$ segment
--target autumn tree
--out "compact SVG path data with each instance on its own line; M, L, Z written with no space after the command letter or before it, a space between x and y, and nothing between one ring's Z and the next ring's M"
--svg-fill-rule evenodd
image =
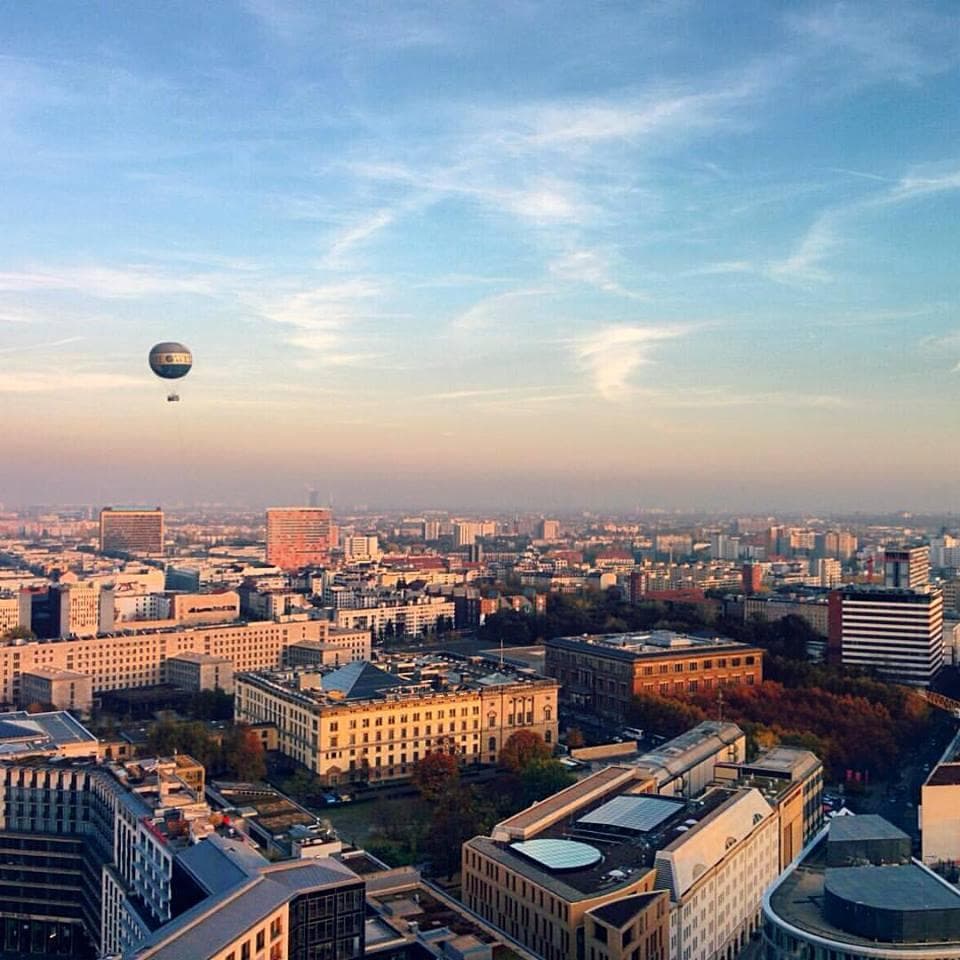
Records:
M443 752L430 752L416 762L411 779L423 798L428 801L436 801L459 783L459 764L455 755Z
M552 750L546 743L541 735L529 730L519 730L510 735L500 751L498 761L501 766L515 773L521 773L532 761L549 759L552 755Z
M256 732L245 725L240 724L234 726L223 738L223 757L226 767L241 781L255 781L263 779L266 774L266 767L264 749L261 741Z

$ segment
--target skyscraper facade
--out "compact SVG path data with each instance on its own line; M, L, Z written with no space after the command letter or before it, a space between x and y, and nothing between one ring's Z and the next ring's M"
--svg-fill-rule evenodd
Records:
M288 508L272 508L267 510L266 555L267 562L283 569L293 570L312 565L327 563L333 542L333 529L331 512L328 508L314 507L292 507Z
M164 553L164 523L163 512L159 507L149 510L106 507L100 511L100 552L160 556Z

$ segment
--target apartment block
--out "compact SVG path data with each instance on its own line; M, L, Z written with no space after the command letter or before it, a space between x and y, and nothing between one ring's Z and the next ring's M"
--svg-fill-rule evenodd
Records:
M398 636L416 636L454 626L456 610L453 600L440 596L427 596L394 600L374 606L357 609L353 608L343 608L334 610L334 623L338 628L356 631L367 630L377 637L392 634Z
M810 627L826 639L828 632L828 604L826 596L808 596L772 595L770 596L744 597L744 621L756 619L766 622L772 622L790 616L795 616L807 622Z
M312 507L268 508L266 515L266 562L285 570L294 570L313 565L322 565L328 562L331 548L335 545L336 539L331 512L328 508Z
M549 745L558 741L557 681L506 669L491 661L434 658L396 667L396 674L367 662L357 662L332 670L237 674L235 708L237 719L251 724L272 723L278 727L280 750L330 783L399 780L409 777L417 761L430 752L454 752L465 763L480 764L495 763L501 748L512 733L524 729L540 734Z
M304 858L271 864L237 826L245 823L211 810L204 800L204 768L185 755L120 763L16 757L4 749L7 762L0 766L0 950L4 955L110 957L127 960L315 960L319 957L358 960L365 954L365 883L352 869L311 847ZM323 844L324 851L339 852L340 843ZM6 725L0 736L6 749Z
M169 595L170 607L170 618L179 623L187 626L204 624L225 623L239 619L239 594L232 590L222 590L209 593L173 593Z
M158 684L164 681L164 663L172 657L191 651L229 659L236 670L279 669L283 664L284 652L290 644L306 640L317 640L326 632L323 621L304 619L284 620L157 630L135 630L87 639L73 639L0 645L0 702L21 703L22 675L39 667L75 671L92 677L94 691L114 690Z
M360 535L348 535L343 537L342 544L345 560L349 563L358 563L378 561L381 555L377 534L362 534Z
M202 775L202 768L184 755L164 761L138 761L125 764L53 763L27 760L0 766L0 873L2 940L4 949L29 953L46 937L41 952L83 954L82 945L90 939L103 954L118 953L148 936L153 929L171 918L176 897L185 891L174 889L174 861L178 849L186 849L192 836L211 831L208 808L199 792L177 773L181 767Z
M666 631L546 639L546 674L560 681L563 698L572 705L620 720L624 717L633 697L645 693L664 694L706 691L729 685L758 684L763 681L763 650L723 638L699 638Z
M144 510L108 507L100 511L100 552L105 553L114 553L151 556L162 556L164 552L164 517L161 509Z
M23 624L21 611L22 607L19 591L0 591L0 636L9 631L20 626L29 627L29 619Z

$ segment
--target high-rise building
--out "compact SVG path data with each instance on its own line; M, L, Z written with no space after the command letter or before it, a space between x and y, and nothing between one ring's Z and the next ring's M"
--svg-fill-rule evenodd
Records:
M927 686L943 666L943 596L939 589L916 590L885 588L858 585L846 587L829 595L829 635L828 656L834 662L865 669L874 669L884 676L909 684Z
M135 554L153 556L161 556L164 551L164 523L163 512L159 507L151 510L107 507L100 511L100 551L106 553Z
M748 563L743 565L742 570L743 590L746 595L751 595L758 592L762 589L763 579L763 568L760 564L754 563Z
M381 553L377 534L366 534L362 535L348 535L343 538L343 549L345 558L349 562L369 562L379 560Z
M458 520L453 523L453 533L455 546L459 547L472 545L479 538L495 536L496 526L495 521L480 521Z
M267 563L284 569L293 570L312 565L321 565L328 562L334 531L330 509L319 507L288 507L267 509L266 556Z
M855 535L846 531L831 530L816 534L815 543L815 554L820 557L826 557L835 558L844 561L851 559L856 552L857 546L857 539Z
M889 548L884 551L884 585L889 588L918 589L926 586L929 582L930 566L928 546L921 546L909 548Z
M548 519L543 519L538 522L536 529L536 538L540 540L551 541L559 539L560 533L560 525L559 521Z
M830 557L813 558L810 563L810 573L817 578L818 586L832 589L840 586L842 582L842 568L840 560Z

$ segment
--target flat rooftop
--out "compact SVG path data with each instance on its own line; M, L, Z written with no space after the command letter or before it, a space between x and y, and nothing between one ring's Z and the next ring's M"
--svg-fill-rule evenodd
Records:
M890 822L877 815L865 814L852 817L835 818L830 825L828 837L828 842L838 842L884 840L910 840L909 836Z
M312 827L319 823L318 818L280 792L269 787L245 783L232 783L217 781L209 785L210 796L220 804L237 809L247 818L252 819L267 832L274 836L287 833L295 826Z
M699 798L687 801L650 794L629 793L631 787L639 782L635 781L613 796L609 793L576 807L563 817L527 839L573 841L594 847L601 855L597 862L572 869L551 866L512 847L513 840L505 841L482 837L470 841L471 846L487 856L572 901L581 900L615 891L634 882L654 865L656 854L712 815L739 791L718 787ZM526 812L537 813L539 803Z
M97 744L97 738L69 713L65 711L54 711L34 714L30 714L25 711L0 712L0 755L21 753L27 743L39 748L42 743L54 750L59 747L77 744Z
M590 648L606 656L632 661L641 658L671 657L728 651L738 653L761 652L759 648L722 637L701 637L669 631L651 631L562 637L545 640L545 646L582 652Z
M246 672L238 675L239 679L299 700L305 704L318 704L327 707L349 707L359 703L398 697L416 699L434 696L445 696L455 692L536 683L555 686L557 681L524 668L518 668L481 657L458 657L449 654L413 656L399 654L372 661L356 661L343 665L321 665L287 670Z
M877 909L895 908L907 911L960 910L960 891L952 889L915 864L905 864L894 866L882 866L870 865L836 868L830 868L825 875L825 888L843 898Z
M832 885L834 874L840 891L847 891L844 895L868 904L881 905L883 909L910 911L917 909L915 905L928 899L940 905L933 909L941 909L945 903L955 910L960 904L960 894L921 865L913 863L897 866L842 868L829 868ZM828 874L826 863L826 833L794 869L786 873L768 895L770 910L784 921L809 933L846 944L877 949L880 945L876 940L860 937L832 924L823 913L825 885ZM906 950L929 942L928 941L883 942L881 949ZM856 820L861 817L844 817L831 820L830 831L839 823Z

